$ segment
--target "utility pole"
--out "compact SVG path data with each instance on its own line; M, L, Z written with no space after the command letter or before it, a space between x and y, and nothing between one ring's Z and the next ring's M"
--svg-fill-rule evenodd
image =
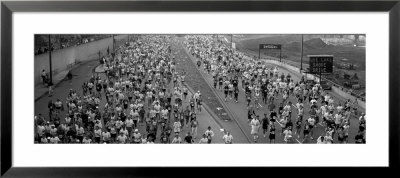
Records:
M49 78L50 76L49 80L50 80L48 85L50 85L51 87L52 83L52 66L51 51L51 36L49 33L48 37L49 41L48 45L49 45L48 49L49 48L48 52L49 50L49 70L50 68L49 74Z
M233 59L233 34L231 34L231 56Z
M233 34L231 34L231 50L233 47Z
M112 35L113 39L113 51L115 51L115 43L114 45L115 41L114 34Z
M113 36L113 47L112 51L113 57L113 62L115 59L115 54L116 56L115 51L115 40L114 36L116 35L113 34L112 38Z
M62 42L61 38L62 40L61 35L62 34L58 35L59 43L59 48L62 49Z
M301 60L300 73L302 72L302 66L303 52L303 33L301 36Z

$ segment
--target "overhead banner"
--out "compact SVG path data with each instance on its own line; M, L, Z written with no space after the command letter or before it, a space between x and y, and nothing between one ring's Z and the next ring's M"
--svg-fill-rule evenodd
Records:
M259 47L259 49L281 49L281 45L275 44L260 44Z

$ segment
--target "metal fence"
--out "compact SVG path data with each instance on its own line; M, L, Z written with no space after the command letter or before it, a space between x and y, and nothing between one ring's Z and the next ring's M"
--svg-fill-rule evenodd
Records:
M111 37L112 35L105 34L99 35L70 35L56 34L52 34L51 36L50 34L51 42L51 47L52 51L67 48L76 46L100 40L102 39ZM39 35L35 35L35 49L34 54L37 55L41 54L46 53L49 51L49 35L41 35L37 34Z

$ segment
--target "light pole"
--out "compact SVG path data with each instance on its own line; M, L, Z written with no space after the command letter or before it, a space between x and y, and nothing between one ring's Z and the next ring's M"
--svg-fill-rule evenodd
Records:
M115 41L114 34L112 35L113 39L113 51L115 51L115 43L114 45Z
M303 33L301 36L301 61L300 72L300 74L302 70L302 66L303 52Z
M233 59L233 34L231 34L231 56Z
M231 50L233 47L233 34L231 34Z
M114 37L115 35L114 34L112 35L113 39L113 50L112 48L113 61L115 60L115 54L116 56L115 51L115 38Z
M48 46L49 50L49 70L50 68L49 75L49 80L50 80L48 84L49 85L51 86L52 84L52 66L51 51L51 35L49 34L48 36L49 40L49 44L48 42L49 48Z

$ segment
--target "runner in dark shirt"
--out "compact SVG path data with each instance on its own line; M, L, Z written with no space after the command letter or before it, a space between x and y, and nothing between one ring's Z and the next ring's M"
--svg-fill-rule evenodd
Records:
M193 138L190 134L190 132L188 132L185 137L184 139L186 143L191 144L193 143Z

